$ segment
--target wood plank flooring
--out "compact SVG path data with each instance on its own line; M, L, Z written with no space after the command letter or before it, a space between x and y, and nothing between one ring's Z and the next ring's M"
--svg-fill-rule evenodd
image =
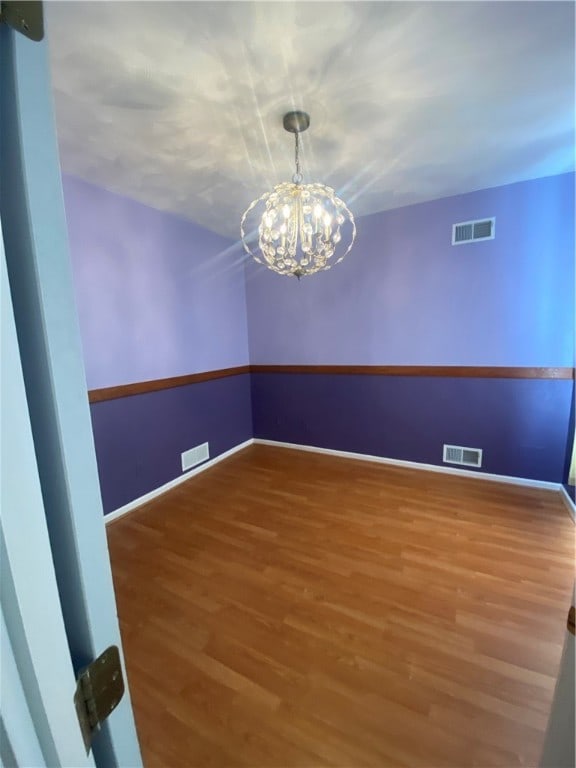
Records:
M561 654L574 575L574 526L560 499L551 492L255 445L108 526L108 538L131 691L145 765L172 768L204 766L301 767L419 766L537 766Z

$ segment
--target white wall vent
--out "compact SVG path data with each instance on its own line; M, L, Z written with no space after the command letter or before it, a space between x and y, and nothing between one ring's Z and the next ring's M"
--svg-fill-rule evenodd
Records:
M476 467L481 467L482 463L482 449L462 447L463 446L445 445L443 447L443 462L448 463Z
M207 442L186 451L181 454L182 464L182 470L183 472L190 469L199 464L209 459L209 443Z
M462 244L479 241L495 239L495 217L485 219L458 223L453 225L452 234L452 245Z

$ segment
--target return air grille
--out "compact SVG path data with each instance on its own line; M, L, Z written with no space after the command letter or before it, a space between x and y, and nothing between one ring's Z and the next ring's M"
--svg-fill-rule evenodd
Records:
M206 442L187 451L181 454L182 464L182 471L186 471L208 459L209 457L209 444Z
M482 449L470 448L460 446L444 445L443 460L444 463L448 463L476 467L481 467L482 463Z
M485 240L494 239L495 235L495 217L485 219L458 223L453 225L452 236L452 245L456 245Z

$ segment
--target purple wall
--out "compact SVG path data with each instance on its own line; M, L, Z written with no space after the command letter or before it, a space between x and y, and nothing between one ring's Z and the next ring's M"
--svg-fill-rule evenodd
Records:
M237 256L230 253L232 242L179 217L162 212L73 178L64 176L64 191L76 295L89 389L105 387L248 364L248 351L244 273Z
M250 261L244 269L234 244L189 222L70 178L63 179L78 306L89 388L96 388L246 364L301 364L570 366L574 364L574 174L566 174L435 201L360 218L356 248L340 266L299 282L278 276ZM180 475L180 452L208 440L213 457L252 436L441 465L443 442L484 448L484 471L557 482L565 479L573 383L565 381L258 374L240 376L94 404L92 415L105 511L110 511ZM496 215L496 240L451 247L451 229L454 222Z
M574 174L565 174L434 201L359 218L357 242L348 257L333 269L299 281L283 278L252 262L247 267L247 295L250 359L255 364L365 364L539 366L571 366L574 362ZM496 239L458 246L451 246L452 223L496 215Z
M104 511L108 513L181 475L181 452L209 440L211 457L218 455L250 438L252 434L252 422L250 406L250 375L245 374L236 376L92 404L91 410Z
M248 364L248 351L244 271L231 242L179 217L153 209L71 177L64 177L64 191L77 304L89 390L98 388ZM104 508L107 513L181 475L181 452L208 440L211 458L252 437L249 376L243 375L93 404L91 411Z
M358 241L348 258L330 271L297 281L280 277L250 262L246 267L250 355L252 364L362 364L371 365L574 366L574 174L565 174L420 204L361 218L358 222ZM484 448L484 471L556 482L564 480L573 383L566 381L384 377L336 375L257 374L252 377L254 435L258 437L442 465L443 443ZM495 240L452 247L452 223L496 215Z
M483 449L483 472L555 482L562 482L568 434L568 419L573 386L569 381L304 374L274 374L252 374L253 425L255 437L438 465L442 465L443 443Z

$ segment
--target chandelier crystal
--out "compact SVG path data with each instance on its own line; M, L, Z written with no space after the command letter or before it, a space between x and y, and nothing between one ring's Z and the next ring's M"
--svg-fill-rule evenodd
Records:
M302 112L289 112L284 117L284 128L295 134L295 157L296 171L291 182L282 183L252 202L241 219L241 236L245 250L258 262L264 264L277 273L299 278L329 269L344 259L354 243L356 231L353 215L332 188L319 183L304 184L299 161L299 133L307 129L310 121L309 116ZM254 237L257 231L258 235L257 244Z

